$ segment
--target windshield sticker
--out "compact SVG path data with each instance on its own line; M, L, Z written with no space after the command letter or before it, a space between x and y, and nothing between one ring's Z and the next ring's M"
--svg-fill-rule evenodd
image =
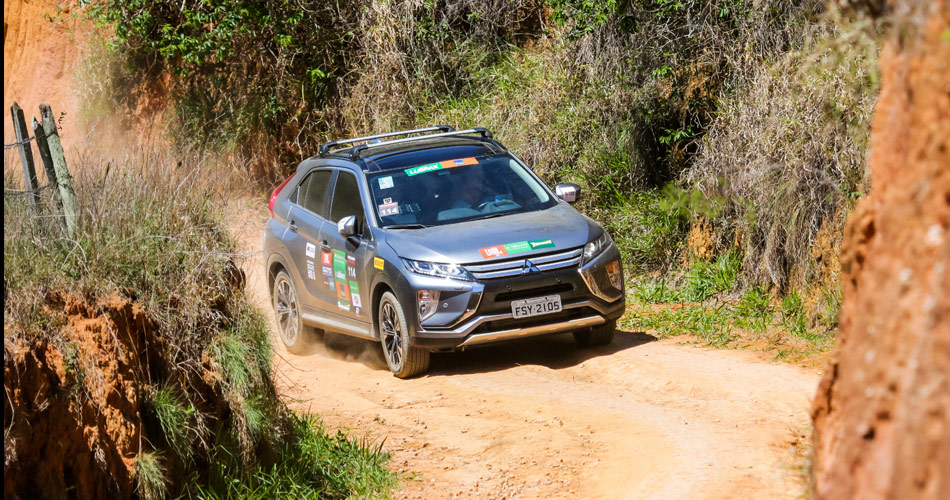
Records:
M438 162L444 168L451 168L455 167L472 165L479 164L475 157L468 157L466 158L457 159Z
M315 266L313 261L307 260L307 274L309 279L312 280L316 280Z
M449 160L419 166L410 168L404 171L408 176L412 176L424 173L462 166L473 165L478 164L477 158L472 157Z
M386 189L393 188L394 184L392 176L388 176L384 177L378 179L379 189Z
M384 204L378 205L378 209L380 217L384 217L396 215L400 215L400 211L398 203L386 203Z
M306 243L305 254L306 252L306 257L311 258L315 258L316 252L316 247L314 244L310 243Z
M406 176L412 176L424 173L433 171L442 170L443 166L438 163L433 163L410 168L405 170Z
M483 259L487 259L539 249L548 248L554 248L555 246L552 239L537 240L523 241L483 248L479 250Z
M379 270L383 270L384 268L384 261L383 259L378 257L374 257L374 267Z

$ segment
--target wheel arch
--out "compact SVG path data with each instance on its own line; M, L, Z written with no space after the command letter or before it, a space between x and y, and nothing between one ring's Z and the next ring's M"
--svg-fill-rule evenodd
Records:
M383 294L387 291L395 295L395 291L393 286L385 281L379 281L374 287L372 293L372 298L371 302L372 306L371 314L372 324L372 331L376 340L381 340L380 333L378 329L378 323L379 305Z

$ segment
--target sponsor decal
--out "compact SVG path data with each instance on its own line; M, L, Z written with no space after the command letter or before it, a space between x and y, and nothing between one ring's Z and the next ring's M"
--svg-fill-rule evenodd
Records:
M306 247L305 251L306 253L306 257L311 258L315 258L316 252L316 247L314 244L310 243L306 243Z
M497 257L507 255L507 251L503 245L496 245L496 246L480 249L481 256L485 259Z
M393 188L394 184L392 176L388 176L384 177L378 179L379 189L386 189Z
M469 157L465 158L457 159L438 162L444 168L451 168L455 167L473 165L478 164L478 161L473 157Z
M463 158L443 161L410 168L405 170L406 176L412 176L424 173L462 166L473 165L478 164L477 158L472 157Z
M321 258L323 267L324 266L332 266L332 256L333 254L329 252L322 252Z
M433 163L410 168L405 170L406 176L412 176L433 171L442 170L443 166L438 163Z
M331 268L333 267L324 265L323 267L322 265L322 274L325 276L332 277L333 273Z
M355 307L357 307L357 315L359 310L358 308L362 307L360 295L356 294L352 294L352 302Z
M336 287L337 295L338 299L343 300L347 300L348 302L349 296L349 286L348 282L344 281L336 280Z
M338 305L342 309L349 311L349 301L350 295L349 284L346 276L347 270L346 253L333 249L333 278L334 286L338 299Z
M382 258L376 257L374 257L374 268L380 270L384 270L385 262Z
M555 247L553 240L550 239L540 240L527 241L532 249L547 248L551 248Z
M392 203L392 198L384 198L383 200L383 204L388 204Z
M395 215L399 215L400 211L398 203L388 203L386 204L378 205L378 209L380 217L385 217Z
M307 260L307 274L309 279L312 280L316 280L315 266L313 261Z
M515 254L532 250L546 248L553 248L556 246L552 239L543 239L539 240L533 240L516 242L479 249L483 259L487 259L499 257L511 254Z

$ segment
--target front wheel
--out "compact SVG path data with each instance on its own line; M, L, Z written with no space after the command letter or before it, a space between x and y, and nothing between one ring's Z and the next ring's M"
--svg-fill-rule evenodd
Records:
M408 378L426 372L429 366L431 354L428 350L416 348L410 345L409 332L403 310L395 295L388 291L383 294L380 300L377 318L377 324L383 351L387 364L394 375L399 378Z
M612 341L616 327L616 320L609 321L603 325L593 327L589 330L578 332L574 332L574 337L577 343L582 346L595 346L608 344Z

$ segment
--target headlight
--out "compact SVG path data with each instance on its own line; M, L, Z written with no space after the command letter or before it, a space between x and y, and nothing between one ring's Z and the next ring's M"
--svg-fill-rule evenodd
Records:
M410 271L424 275L469 281L474 281L473 276L462 267L456 264L450 264L436 263L403 259L403 260Z
M584 265L589 262L605 250L613 243L608 233L605 230L602 235L596 239L590 242L584 247L583 258Z

